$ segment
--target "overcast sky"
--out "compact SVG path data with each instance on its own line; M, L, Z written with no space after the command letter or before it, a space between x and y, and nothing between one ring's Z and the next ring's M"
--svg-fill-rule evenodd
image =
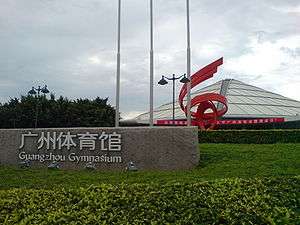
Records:
M11 98L26 94L32 86L48 84L50 90L57 96L62 95L72 99L79 98L109 97L111 105L115 104L116 49L117 15L117 0L1 0L0 9L0 101L5 102ZM192 72L219 58L224 56L224 64L214 78L203 83L199 88L225 78L233 78L283 95L300 101L300 0L190 0L191 17ZM121 99L120 106L121 116L127 118L149 110L149 0L122 0L121 85ZM157 82L162 75L183 74L186 70L186 33L185 0L154 0L155 91L155 107L168 102L172 99L171 86L158 86Z

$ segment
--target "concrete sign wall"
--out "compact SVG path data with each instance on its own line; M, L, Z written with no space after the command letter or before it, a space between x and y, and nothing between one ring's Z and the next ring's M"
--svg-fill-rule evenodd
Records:
M97 169L108 170L124 170L129 162L134 162L138 169L143 170L169 170L190 169L198 165L199 161L198 136L198 131L196 127L189 128L185 127L167 127L139 128L75 128L41 129L0 129L0 165L17 165L21 162L30 161L31 165L35 167L46 167L54 161L58 162L62 169L84 169L87 163L91 162Z

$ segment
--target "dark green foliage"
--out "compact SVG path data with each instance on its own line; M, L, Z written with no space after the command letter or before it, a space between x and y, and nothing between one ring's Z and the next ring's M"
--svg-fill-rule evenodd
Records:
M245 129L249 130L250 129L254 130L269 129L300 129L300 120L296 121L289 121L277 123L267 123L249 124L229 124L219 125L218 128L222 130L227 129ZM236 119L240 119L242 118L238 118Z
M285 143L300 143L300 129L296 129L294 130L228 130L206 131L199 131L199 143L225 143L246 144L262 144Z
M108 184L104 184L87 188L71 189L58 188L51 190L35 190L13 189L0 191L0 224L49 224L53 225L58 224L167 224L288 224L300 224L300 176L297 177L253 179L246 180L234 178L201 183L186 184L182 183L169 185L147 184L138 184L132 185L120 184L115 186Z
M102 99L98 97L94 100L82 99L77 99L75 102L62 97L56 99L52 94L49 100L44 96L35 97L33 96L22 96L21 99L12 99L7 103L0 105L0 128L33 128L35 125L36 108L38 108L38 127L46 128L51 127L86 127L113 126L114 122L115 112L114 108L107 104L107 99Z

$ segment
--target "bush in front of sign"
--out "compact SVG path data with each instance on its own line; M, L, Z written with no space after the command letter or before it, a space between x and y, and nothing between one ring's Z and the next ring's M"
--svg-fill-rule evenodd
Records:
M297 177L257 178L246 180L234 178L208 182L187 184L179 183L166 185L152 184L125 184L115 185L105 184L88 188L70 189L58 188L50 190L40 189L36 190L30 189L0 190L0 224L119 224L238 224L299 224L300 220L300 176Z

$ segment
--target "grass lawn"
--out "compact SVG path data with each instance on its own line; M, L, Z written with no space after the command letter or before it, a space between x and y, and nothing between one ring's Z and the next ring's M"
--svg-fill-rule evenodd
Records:
M191 171L163 172L159 171L145 172L134 172L130 173L124 172L75 171L50 171L46 169L25 169L0 167L0 189L21 188L42 188L51 189L58 186L71 187L86 187L92 184L96 185L105 183L112 184L116 184L125 183L129 184L136 183L154 183L158 184L175 183L179 182L184 183L192 183L211 180L227 178L244 178L284 176L291 176L300 175L300 144L270 144L266 145L248 144L199 144L201 158L199 166Z
M300 144L283 144L261 145L237 144L200 144L201 162L199 166L191 171L165 172L154 171L150 172L130 172L68 171L53 171L33 169L24 170L15 168L0 167L0 224L8 225L15 224L31 225L94 224L147 224L151 225L166 224L188 225L195 224L283 224L300 224Z

